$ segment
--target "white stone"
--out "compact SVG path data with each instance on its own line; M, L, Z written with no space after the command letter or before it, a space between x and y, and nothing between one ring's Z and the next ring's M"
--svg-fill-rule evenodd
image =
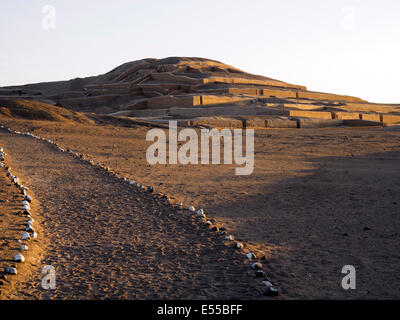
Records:
M23 232L22 237L21 235L21 240L26 240L30 239L30 236L28 232Z
M251 253L249 253L245 256L250 260L254 259L255 258L255 254L254 254L250 252Z
M236 242L235 245L236 248L241 249L243 248L243 244L239 242Z
M16 275L18 273L16 268L12 267L7 267L4 269L5 273L13 275Z
M266 285L268 287L273 287L273 285L270 281L266 280L265 280L261 282L263 283L262 284Z
M21 254L15 254L13 257L13 259L14 261L23 263L25 261L25 257Z
M262 268L262 264L258 262L255 262L257 263L253 263L251 266L251 269L256 270L258 270Z

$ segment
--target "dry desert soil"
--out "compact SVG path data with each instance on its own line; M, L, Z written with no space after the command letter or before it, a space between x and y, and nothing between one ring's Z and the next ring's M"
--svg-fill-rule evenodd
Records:
M1 299L90 299L99 298L122 299L265 299L263 287L250 269L244 253L254 252L263 264L263 269L280 292L278 299L400 299L400 130L395 128L359 128L275 129L257 130L255 134L255 169L251 176L235 176L234 165L148 165L145 152L151 143L145 140L148 127L136 124L79 124L72 122L10 120L4 118L1 123L15 130L27 131L54 141L62 147L71 149L109 167L121 176L129 177L146 186L153 185L157 193L151 194L128 185L122 181L66 153L59 152L49 143L0 130L0 144L7 153L7 163L29 188L34 196L33 211L38 222L39 238L31 243L32 248L19 275L15 277L9 276L1 288ZM10 202L2 202L0 249L1 265L11 265L11 254L19 244L16 240L21 232L13 215L17 192L1 170L1 199ZM246 245L243 251L235 250L230 242L197 221L189 212L176 206L181 201L187 206L203 207L207 215ZM41 267L52 264L57 270L57 288L53 292L41 289ZM357 290L344 291L341 286L344 265L354 265L357 273ZM171 202L162 199L158 194L168 194Z

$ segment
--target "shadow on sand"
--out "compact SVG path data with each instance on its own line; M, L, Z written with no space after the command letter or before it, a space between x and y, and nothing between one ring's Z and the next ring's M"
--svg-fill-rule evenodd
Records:
M268 184L270 176L266 175L261 178L266 182L262 192L244 199L222 204L218 210L222 209L224 218L235 220L233 233L243 240L254 244L253 248L263 249L267 254L265 270L281 289L286 298L363 298L400 298L400 152L386 152L352 157L333 157L313 158L309 161L315 169L302 172L301 177L290 178L275 184ZM355 266L357 271L357 290L345 292L341 287L342 267L349 264ZM246 209L246 216L240 213L241 209Z

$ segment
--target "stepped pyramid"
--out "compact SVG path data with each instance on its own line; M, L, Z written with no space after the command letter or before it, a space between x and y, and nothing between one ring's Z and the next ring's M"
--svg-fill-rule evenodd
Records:
M50 82L0 88L0 96L16 97L36 100L78 111L139 118L157 122L163 122L173 119L180 119L181 123L201 125L214 122L217 126L227 123L235 127L247 126L260 127L298 127L352 124L363 125L378 125L400 123L400 105L392 105L372 104L357 97L309 91L306 87L248 73L217 61L201 58L170 57L163 59L145 59L126 63L103 75L66 81Z

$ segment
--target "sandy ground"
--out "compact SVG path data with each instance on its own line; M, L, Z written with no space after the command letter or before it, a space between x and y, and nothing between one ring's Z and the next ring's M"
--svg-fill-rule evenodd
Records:
M1 131L0 140L9 155L9 164L32 189L42 205L41 220L41 236L47 244L40 266L33 267L26 281L15 284L15 290L5 290L2 299L163 299L205 299L260 298L259 282L248 274L249 266L245 263L244 255L235 250L230 242L223 240L223 236L212 231L186 211L174 208L160 197L132 187L98 169L67 154L57 152L53 146L26 136L19 136ZM48 291L41 288L41 267L45 265L55 266L57 274L57 287L55 291Z
M145 151L151 143L145 141L146 127L93 126L75 125L58 123L13 121L8 124L13 128L23 128L56 141L63 146L89 155L97 161L106 164L122 174L137 179L140 183L155 185L157 190L167 193L188 204L200 205L222 225L226 226L239 239L247 244L246 250L252 250L261 255L266 254L265 269L269 277L281 289L281 299L309 299L400 298L400 244L399 240L400 226L399 214L400 196L400 132L395 130L346 128L267 130L257 131L255 142L255 172L250 176L237 177L234 173L234 165L162 165L150 166L145 160ZM357 290L345 292L341 287L341 268L346 264L354 265L357 270ZM42 191L34 190L50 203L66 201L62 196L74 190L62 191L52 183L53 190L60 192L60 198L54 198L42 185ZM102 193L117 192L115 184L108 189L103 180L93 180L92 186ZM94 179L75 164L65 166L79 173L79 182ZM54 224L62 225L65 233L68 229L65 224L73 221L49 221L43 227L52 230ZM82 201L75 205L68 201L70 208L66 211L82 215ZM254 298L231 287L232 294L244 298ZM212 288L203 296L208 297L219 296L217 288ZM113 228L107 236L117 240L121 234ZM68 244L72 255L80 240ZM84 191L73 181L78 193L87 196L87 187ZM40 159L41 170L48 170L49 164ZM143 298L154 297L143 289ZM210 246L216 246L208 234L203 236L211 241ZM188 220L178 224L179 228L188 225ZM39 181L32 181L32 185L39 187ZM170 236L178 242L179 234ZM6 140L11 147L15 141ZM235 272L242 272L238 264ZM51 205L60 211L63 207ZM124 206L120 202L112 206ZM178 287L185 288L184 281ZM211 282L209 273L207 283ZM203 266L210 265L208 260ZM69 182L62 188L68 188ZM55 260L57 255L50 256ZM147 202L140 205L148 206ZM80 222L86 221L80 217Z
M25 224L28 218L18 215L21 210L23 198L19 189L11 182L9 177L6 176L6 172L4 168L0 168L0 267L18 267L18 272L17 276L0 275L0 300L9 293L16 290L16 285L22 281L24 281L31 271L34 268L39 264L44 248L43 242L38 239L21 242L20 238L25 229ZM23 254L28 263L21 264L13 261L13 256L19 253ZM31 213L38 211L38 200L33 200L31 204ZM20 251L22 244L28 245L29 251ZM8 156L6 156L6 162L8 165ZM36 230L41 233L40 227ZM38 221L41 219L34 218Z

